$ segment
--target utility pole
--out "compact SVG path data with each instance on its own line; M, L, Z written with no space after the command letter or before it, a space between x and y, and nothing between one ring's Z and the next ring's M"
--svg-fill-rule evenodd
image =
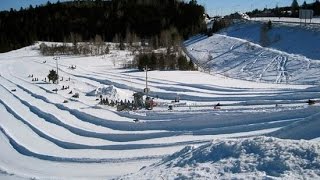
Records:
M145 79L146 83L146 87L144 88L144 92L148 97L148 94L150 90L148 87L148 66L146 65L144 69L146 71L146 75Z
M145 92L147 95L147 97L149 92L148 85L148 67L146 64L145 68L146 74L146 85Z
M61 57L56 56L52 58L55 60L56 60L56 68L58 80L57 78L57 84L59 84L59 79L58 68L59 70L58 65L58 59Z
M148 72L147 74L148 70L148 66L146 64L145 70L146 68L146 88L148 88Z

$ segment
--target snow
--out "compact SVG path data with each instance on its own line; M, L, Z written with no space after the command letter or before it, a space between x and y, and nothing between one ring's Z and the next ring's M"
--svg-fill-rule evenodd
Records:
M275 49L294 55L303 56L298 58L306 57L313 60L318 60L320 59L318 43L320 40L320 25L308 25L306 26L298 24L290 24L274 22L272 25L272 28L268 33L271 44L267 47ZM260 44L260 36L261 22L251 21L243 23L237 23L226 29L221 32L221 34L227 35L232 37L244 39L256 44Z
M188 40L185 44L188 53L206 73L215 74L219 74L227 77L258 82L264 82L278 84L310 85L319 84L319 72L318 70L320 65L319 46L317 45L320 40L320 33L318 25L311 25L306 27L298 25L288 25L281 23L274 23L271 30L268 33L270 44L267 48L260 45L260 36L261 22L246 21L248 22L239 22L226 29L210 37L201 36L197 37L190 42Z
M256 17L254 18L250 18L250 20L257 21L271 21L275 22L290 23L297 23L301 24L300 23L304 24L306 22L308 24L320 24L320 18L318 17L313 17L313 20L312 18L310 23L310 19L307 19L305 22L305 19L294 18L288 17L280 17L282 18L274 17Z
M139 179L162 179L156 173L171 180L176 177L201 179L222 178L236 178L271 177L292 179L304 177L309 178L317 178L320 174L314 167L319 165L316 159L311 167L304 165L312 159L301 158L307 153L293 154L303 149L318 156L319 136L319 103L312 105L306 104L309 99L319 100L320 90L319 83L319 67L316 59L312 59L309 55L317 56L316 52L297 55L274 47L268 48L261 47L255 42L250 42L244 37L231 37L232 28L210 37L198 35L185 42L187 52L201 63L207 63L205 72L193 71L148 71L148 85L151 90L150 94L158 104L152 111L140 110L118 112L115 107L99 105L100 95L111 100L132 100L133 93L141 91L145 88L145 73L130 69L124 69L123 65L132 61L133 57L131 52L112 49L110 55L89 57L83 56L61 56L58 62L61 81L57 84L47 83L45 79L49 71L56 68L56 62L53 57L40 55L37 49L39 44L6 53L0 54L0 179L111 179L116 178ZM207 156L204 152L220 153L231 152L230 157L226 156L214 161L215 156ZM262 166L257 159L264 163L275 163L284 168L274 172L270 166ZM248 153L241 150L251 150L254 143L265 154ZM173 164L172 171L167 170L167 163ZM179 103L172 102L177 96L181 97ZM210 54L214 61L206 62ZM74 93L79 93L79 98L71 97ZM249 162L235 167L237 162ZM40 80L33 82L30 75ZM282 161L284 157L292 157L287 161ZM173 110L168 110L168 105L173 105ZM232 158L235 154L243 159ZM278 162L270 159L280 157ZM76 64L76 69L68 68ZM220 108L214 108L219 102ZM292 141L304 139L309 141ZM273 137L289 139L281 140ZM210 149L204 151L204 146ZM200 152L196 156L193 152Z
M285 128L279 130L272 133L272 135L277 137L289 139L312 139L317 138L320 136L320 132L318 128L320 125L320 113L319 113L305 119L305 120L295 123L294 123L290 125Z
M278 179L320 179L320 146L317 142L302 141L284 140L267 137L253 137L255 138L237 139L230 139L214 140L210 143L198 147L192 146L188 146L181 150L165 158L160 161L142 169L138 172L127 176L122 177L119 179L148 179L151 177L154 179Z
M128 100L132 99L132 94L128 94L116 88L115 86L111 85L107 86L105 85L102 87L98 87L95 91L94 95L98 97L99 97L101 94L103 98L108 98L108 100L113 100L115 101L120 99L122 98L126 98L124 99ZM91 94L93 93L88 93Z

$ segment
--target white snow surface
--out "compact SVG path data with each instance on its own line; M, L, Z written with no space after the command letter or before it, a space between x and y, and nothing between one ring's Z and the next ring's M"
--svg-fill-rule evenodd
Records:
M199 35L192 38L184 43L188 52L192 58L205 72L213 74L221 74L228 77L259 82L265 82L279 84L319 84L320 80L319 71L320 61L320 51L318 43L320 42L320 25L315 25L301 26L298 24L273 23L272 28L267 34L269 43L267 47L262 47L260 38L262 22L253 21L242 21L234 24L230 27L210 37L203 36Z
M195 71L148 71L148 85L151 90L150 94L158 104L152 111L142 110L117 112L116 108L99 104L99 94L114 100L132 100L132 94L145 89L145 73L121 67L134 59L131 52L112 49L109 55L95 57L63 56L58 60L60 80L59 84L47 83L45 79L50 69L56 69L56 61L51 57L42 57L37 49L39 44L6 53L0 55L0 179L109 179L118 178L141 179L134 175L123 176L132 173L141 173L145 170L138 171L143 167L153 168L162 159L175 162L174 156L179 155L184 151L192 152L194 146L213 147L217 144L233 144L240 149L247 147L248 143L257 141L259 148L264 149L262 142L273 144L280 142L286 145L292 144L296 147L305 147L306 151L319 153L318 149L312 149L319 141L319 113L320 107L318 102L312 106L305 103L310 99L320 100L320 87L316 85L317 75L310 77L309 71L303 69L295 74L301 78L294 82L290 77L288 83L282 83L286 76L280 76L277 83L269 80L278 72L278 68L268 68L258 82L246 73L238 79L227 77L227 73L211 74ZM237 178L258 176L263 177L271 177L300 178L301 176L318 178L319 172L313 170L313 166L304 166L300 162L290 169L279 162L281 166L287 168L285 172L268 173L267 168L261 169L253 163L245 173L228 169L236 159L226 159L218 164L210 158L203 167L209 167L209 172L215 172L225 165L226 171L221 171L216 177L233 177ZM195 42L189 41L187 48L197 57L206 57L197 48L205 47L210 41L219 42L221 51L234 44L231 49L238 49L236 44L248 41L223 35L216 35L212 38L196 37ZM206 168L194 168L189 166L196 173L192 175L182 167L168 173L168 178L180 177L184 179L188 177L196 178L197 173L201 174L198 179L207 179ZM267 51L266 55L281 51L262 48L253 43L248 43L262 51ZM236 66L230 62L221 65L221 69L231 69ZM261 136L270 136L289 139L305 139L306 141L281 140ZM152 169L149 177L145 175L140 178L153 179L160 178L151 173L159 170ZM319 69L311 60L310 71L317 73ZM270 145L275 153L281 150L286 150L287 146L282 149L275 145ZM252 157L244 152L242 157L255 161L258 156ZM258 59L256 69L265 63L263 59ZM252 55L241 52L244 60ZM254 72L253 65L248 65L248 72ZM179 103L172 102L177 96L181 97ZM301 167L300 176L293 170ZM79 93L79 98L72 98L74 93ZM168 111L168 105L173 105L173 110ZM299 64L291 69L297 72ZM274 162L270 157L270 163L278 163L276 158ZM200 164L200 159L195 159L195 164ZM71 65L76 65L77 69L70 69ZM218 102L222 106L213 108ZM58 88L57 94L51 90ZM40 81L31 81L37 77ZM62 87L71 87L64 91ZM156 167L162 168L159 163ZM140 122L135 123L136 118ZM307 140L311 140L310 145Z
M320 179L320 144L315 142L305 141L284 140L267 137L255 137L253 138L239 139L215 140L210 143L198 147L192 146L188 146L180 151L173 154L150 166L145 167L135 174L125 176L120 179L174 179Z
M103 98L108 98L110 100L118 100L122 98L128 99L132 99L132 94L128 94L125 92L123 92L114 86L112 85L107 86L105 85L101 87L98 87L95 91L94 95L98 97L99 97L101 94Z
M255 18L250 18L250 20L257 21L270 21L274 22L291 23L298 24L305 25L305 23L310 24L320 24L320 17L313 17L310 21L310 19L305 20L305 19L294 18L288 17L257 17L253 17Z

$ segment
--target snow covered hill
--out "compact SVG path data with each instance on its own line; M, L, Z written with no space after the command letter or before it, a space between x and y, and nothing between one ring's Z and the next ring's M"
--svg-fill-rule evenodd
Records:
M269 48L275 49L291 54L297 55L304 56L310 59L316 60L320 60L320 48L319 44L320 40L320 24L302 25L298 23L286 23L272 22L272 28L268 31L268 35L270 42ZM230 27L222 31L221 34L250 41L256 44L260 44L261 40L260 36L261 28L263 22L247 21L245 22L240 22L236 23Z
M226 174L215 174L219 177L253 177L254 175L280 177L318 177L319 172L313 169L319 165L317 159L312 166L303 166L310 160L290 166L291 160L301 160L301 155L288 160L288 164L275 153L283 150L286 156L292 155L288 148L291 143L296 147L316 147L312 155L316 158L319 153L317 146L319 142L318 124L320 107L318 101L312 105L308 105L308 99L319 100L320 94L319 87L313 85L318 76L309 77L309 71L319 72L314 63L310 62L310 70L303 70L295 73L295 78L300 77L296 82L301 85L269 82L274 76L271 71L275 63L261 75L261 81L249 81L227 77L227 73L211 74L195 71L148 71L148 87L152 90L149 94L159 104L151 111L143 109L118 112L116 107L99 104L100 96L118 101L133 100L133 92L141 92L145 87L145 72L140 72L133 69L124 69L123 65L133 60L132 52L122 51L111 48L110 55L90 57L82 56L62 56L58 59L60 80L58 84L48 83L47 76L50 70L56 69L56 58L39 54L38 48L39 44L0 55L0 178L27 179L109 179L118 178L141 179L136 176L123 176L132 173L141 173L151 168L150 173L161 171L163 166L156 162L169 163L177 167L171 172L167 169L168 178L185 177L195 178L199 173L205 179L209 173L220 171ZM238 55L245 59L252 56L244 51L247 44L262 51L266 50L254 44L242 40L221 35L211 37L220 44L221 53L228 46L230 51L242 49L238 54L225 56L230 57ZM230 166L226 164L240 162L235 159L224 161L225 157L221 157L221 161L215 162L212 156L206 156L204 152L220 153L224 150L231 150L232 143L237 148L228 155L236 154L250 161L248 165ZM283 169L279 172L254 162L260 154L248 154L240 149L252 150L254 143L266 153L275 154L261 158L263 163L274 163ZM202 48L201 43L211 40L204 37L198 37L190 41L190 51L201 58L203 53L196 48ZM189 155L195 157L194 162L202 166L198 158L209 158L204 167L199 169L189 166ZM255 136L272 136L293 139L306 139L314 142L285 140ZM220 65L224 70L237 65L231 61ZM185 160L179 158L186 150L186 164L181 167L177 165ZM194 150L193 146L208 147L210 151ZM260 66L248 65L246 72L252 71ZM270 50L263 57L276 54L278 51ZM251 79L250 75L243 73L242 79ZM140 176L152 179L159 178L153 174L149 176ZM281 75L278 80L282 83L286 78ZM299 64L290 67L297 71ZM256 63L260 65L264 63L260 58ZM181 102L173 102L178 95ZM199 156L194 156L192 152L200 152ZM246 170L244 174L240 171L242 167ZM184 171L188 165L191 171ZM172 106L173 110L168 110L168 106ZM138 172L143 166L147 168ZM77 93L79 97L72 97ZM273 147L269 152L268 147ZM303 132L308 130L310 134ZM219 144L226 146L221 148Z
M207 72L213 74L220 74L229 77L259 82L279 83L286 84L319 84L320 80L319 72L320 66L320 51L318 43L320 40L320 25L311 25L306 27L302 27L292 24L273 24L272 28L268 33L268 38L271 44L267 47L262 47L258 44L260 43L261 23L248 21L249 22L240 22L235 24L223 31L210 37L199 36L185 42L186 47L188 52L199 65Z

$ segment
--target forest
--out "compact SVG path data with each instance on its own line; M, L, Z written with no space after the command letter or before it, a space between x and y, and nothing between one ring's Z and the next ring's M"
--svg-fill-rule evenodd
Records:
M176 0L113 0L109 1L95 0L77 0L73 1L51 3L49 2L44 5L34 7L30 5L30 7L17 10L4 11L0 12L0 27L1 31L0 38L0 52L5 52L30 45L36 41L70 42L93 41L97 36L101 37L103 41L118 42L149 41L153 43L155 47L160 46L169 46L200 32L207 30L203 20L203 15L205 11L204 7L197 4L197 0L192 0L188 2Z

